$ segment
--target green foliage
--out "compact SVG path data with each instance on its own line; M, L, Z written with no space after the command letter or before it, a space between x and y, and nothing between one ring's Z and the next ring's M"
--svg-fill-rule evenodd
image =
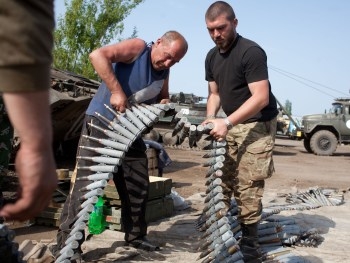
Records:
M95 49L108 44L114 39L122 40L118 36L124 31L124 25L123 21L137 5L143 2L142 0L65 0L66 12L64 16L59 17L54 35L55 37L55 44L53 52L54 60L53 67L70 71L84 76L89 78L96 79L97 77L91 64L88 57L91 52ZM131 37L136 37L137 32L135 27Z
M286 112L290 115L292 115L292 103L288 100L286 100L284 108L285 108Z

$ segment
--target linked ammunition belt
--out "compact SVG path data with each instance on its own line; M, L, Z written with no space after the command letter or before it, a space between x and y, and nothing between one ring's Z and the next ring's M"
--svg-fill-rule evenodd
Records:
M212 140L211 135L203 139L209 143L202 148L208 152L202 157L206 159L202 166L209 168L205 175L207 179L205 184L207 187L203 211L195 225L198 231L205 232L201 235L198 251L201 252L197 260L202 260L202 263L225 262L236 262L243 263L243 256L240 250L239 243L242 235L240 223L237 219L237 204L233 198L229 207L223 202L224 198L221 176L222 178L223 172L221 169L224 165L226 150L226 141L219 142ZM276 262L304 262L304 260L292 255L289 247L293 245L304 246L317 246L323 241L323 237L319 234L318 230L313 228L306 231L302 230L295 220L290 218L276 215L284 210L298 210L313 209L323 206L338 205L344 202L343 195L331 189L310 188L309 191L286 195L286 204L267 207L263 209L262 219L258 227L259 242L266 261L277 260ZM195 126L188 122L186 117L182 117L176 125L172 135L174 136L178 134L180 144L184 142L187 136L190 147L205 134L209 133L213 126ZM288 246L283 248L282 244Z
M95 115L107 127L102 127L89 123L92 129L98 130L106 135L110 139L103 139L84 135L85 138L98 142L102 147L93 147L79 146L82 148L96 153L96 156L77 156L77 159L88 160L95 164L88 166L77 166L77 170L84 170L91 171L91 175L83 177L77 178L77 180L87 180L92 182L80 190L82 194L80 197L81 204L74 224L65 243L65 247L61 249L55 263L68 263L74 254L74 250L78 248L79 244L78 241L82 239L82 232L87 227L86 223L89 219L91 213L94 209L94 204L98 201L98 197L104 195L104 189L107 184L107 180L112 179L114 173L118 171L118 166L120 166L126 153L133 142L147 129L153 126L154 123L158 122L160 116L164 116L165 112L174 108L174 104L155 104L151 105L139 104L132 104L131 108L122 113L117 112L107 105L104 106L116 117L111 121L96 111Z

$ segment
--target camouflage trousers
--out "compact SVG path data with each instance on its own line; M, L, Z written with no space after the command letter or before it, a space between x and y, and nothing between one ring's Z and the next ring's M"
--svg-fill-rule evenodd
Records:
M245 124L240 124L233 127L228 133L226 137L227 145L227 156L224 164L222 180L226 203L230 202L233 195L237 202L238 208L238 217L241 223L248 224L256 223L261 219L262 209L262 200L265 182L264 180L272 176L274 169L273 157L272 157L275 139L276 129L276 117L270 121L264 122L256 122Z

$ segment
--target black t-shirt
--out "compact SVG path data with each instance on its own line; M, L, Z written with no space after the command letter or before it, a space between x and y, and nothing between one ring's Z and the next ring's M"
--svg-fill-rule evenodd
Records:
M229 115L235 111L247 100L252 96L248 87L248 83L269 79L268 78L267 58L264 51L259 45L252 41L244 38L237 34L235 41L230 50L221 54L216 46L208 52L205 63L206 77L206 81L215 81L218 86L219 90L221 105L225 113ZM270 88L269 105L262 109L258 114L247 120L243 123L247 123L255 121L268 121L275 117L278 113L276 100L271 91L271 86L269 82Z

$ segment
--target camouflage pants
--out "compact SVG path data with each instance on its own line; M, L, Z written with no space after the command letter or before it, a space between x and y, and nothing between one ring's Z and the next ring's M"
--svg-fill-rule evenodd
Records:
M228 203L233 194L237 202L238 208L239 220L245 224L250 224L258 222L261 218L262 208L262 198L264 190L264 180L272 176L274 169L273 159L272 156L275 138L276 128L276 117L272 120L267 122L256 122L245 124L240 124L233 127L228 133L226 138L228 146L226 159L224 164L222 181L223 180L225 198Z

